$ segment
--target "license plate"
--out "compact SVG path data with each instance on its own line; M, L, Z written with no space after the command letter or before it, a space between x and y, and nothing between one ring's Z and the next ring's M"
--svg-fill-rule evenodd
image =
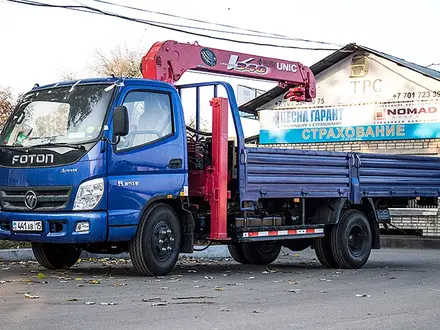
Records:
M42 221L13 221L12 223L12 227L13 231L22 231L35 232L42 231Z

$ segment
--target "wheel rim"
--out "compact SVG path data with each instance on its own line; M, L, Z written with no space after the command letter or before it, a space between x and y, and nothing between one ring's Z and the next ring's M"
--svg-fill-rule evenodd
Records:
M173 232L165 221L159 221L155 226L153 230L152 248L155 258L160 261L164 261L173 253L175 244L174 245L175 239Z
M350 230L348 237L348 243L351 254L357 257L361 255L365 247L366 241L366 235L364 230L361 226L357 225L354 225Z

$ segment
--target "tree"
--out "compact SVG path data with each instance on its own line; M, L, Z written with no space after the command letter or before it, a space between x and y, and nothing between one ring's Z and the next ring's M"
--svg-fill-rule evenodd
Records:
M0 129L2 129L5 122L12 111L13 110L14 102L11 89L7 87L0 86Z
M99 50L96 51L96 57L95 61L91 66L91 71L98 76L108 77L112 75L119 77L141 77L140 66L142 58L145 54L139 51L130 50L126 47L117 46L106 54Z
M62 80L68 81L72 80L76 80L77 78L77 74L73 72L69 71L64 71L60 76Z
M212 131L212 128L208 121L206 119L200 118L200 128L199 128L201 131L210 132ZM195 129L196 127L196 118L195 114L194 114L190 116L189 121L187 124L187 126L188 126Z

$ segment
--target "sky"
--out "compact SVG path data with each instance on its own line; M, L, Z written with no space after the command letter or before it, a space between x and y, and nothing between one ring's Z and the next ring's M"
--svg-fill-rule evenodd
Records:
M440 44L438 40L438 17L440 13L440 0L403 1L387 0L371 0L364 2L349 0L336 0L280 1L273 3L242 0L205 1L147 0L108 0L126 5L250 29L300 38L329 42L341 45L354 42L423 65L440 62ZM301 62L306 65L311 65L333 52L331 51L310 51L248 45L217 40L163 29L110 17L60 9L31 7L0 0L0 33L1 39L0 64L0 86L10 86L15 93L27 92L36 82L41 85L61 80L64 73L72 73L80 77L90 77L90 65L94 62L96 50L106 52L120 45L146 53L154 42L171 39L181 42L196 42L205 46ZM41 0L48 3L72 5L83 4L129 16L163 22L215 29L225 28L154 14L130 10L107 5L91 0ZM312 47L336 47L327 45L198 31L204 33L237 39L276 44ZM184 83L221 79L195 73L187 73L179 82ZM273 83L228 79L233 85L238 83L266 90L272 87Z

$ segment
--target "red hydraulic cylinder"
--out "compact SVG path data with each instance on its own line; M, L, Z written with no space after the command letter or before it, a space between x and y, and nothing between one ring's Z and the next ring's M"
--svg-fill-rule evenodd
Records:
M223 240L227 239L227 209L228 193L227 189L228 175L228 98L218 98L213 98L210 103L212 107L212 160L211 185L212 189L209 195L209 199L211 214L210 240Z

